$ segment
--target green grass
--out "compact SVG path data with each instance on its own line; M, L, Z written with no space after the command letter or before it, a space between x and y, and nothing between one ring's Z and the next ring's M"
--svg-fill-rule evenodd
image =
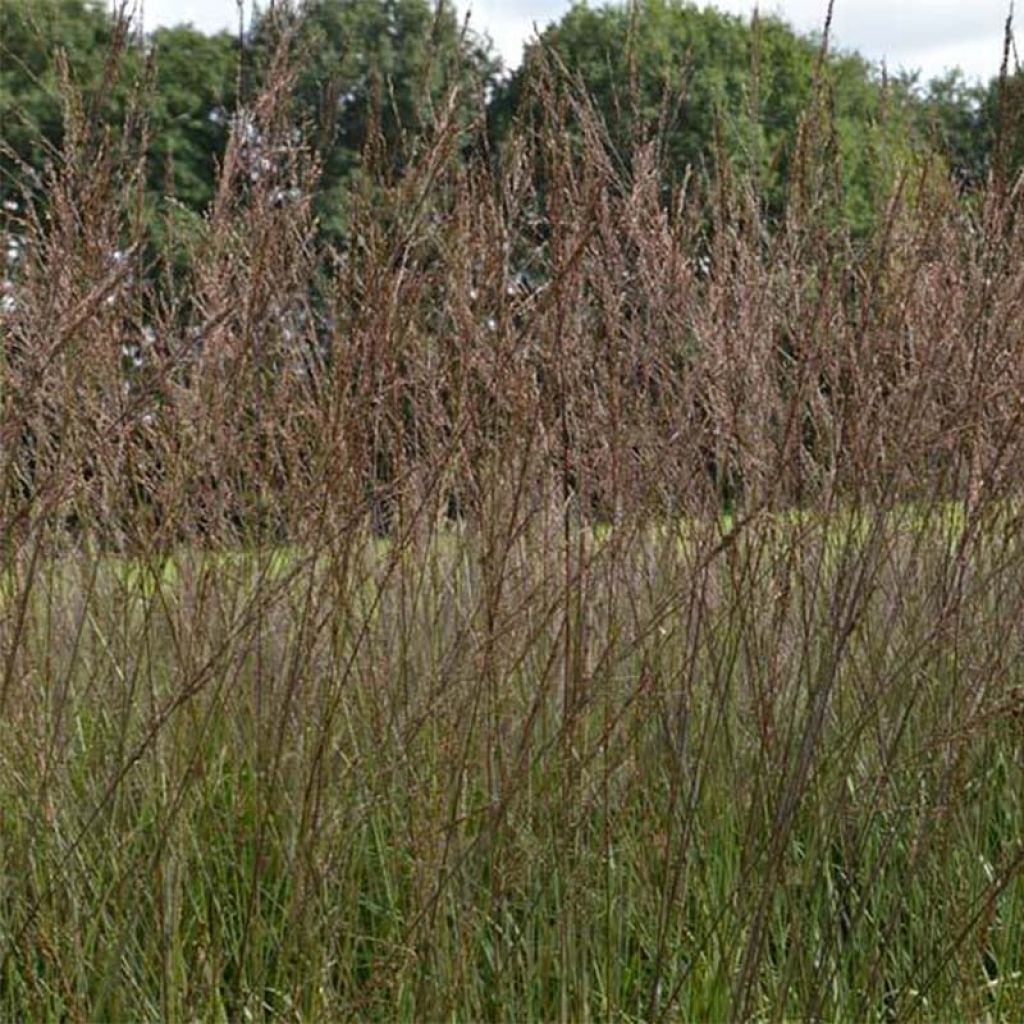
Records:
M1024 947L1021 669L1008 597L1018 594L999 543L975 543L955 611L943 610L948 514L854 528L850 545L799 517L714 552L699 530L683 545L653 535L570 550L567 599L564 552L527 533L497 564L483 537L470 530L436 536L401 556L367 538L344 550L209 557L185 551L158 571L94 556L52 564L36 580L19 633L8 600L2 635L11 670L0 731L1 1016L6 1019L734 1019L1017 1019L1024 1010L1018 950Z

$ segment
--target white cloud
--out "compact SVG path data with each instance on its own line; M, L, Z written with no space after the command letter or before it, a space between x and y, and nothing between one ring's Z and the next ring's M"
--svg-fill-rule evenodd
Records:
M926 80L949 67L958 65L968 76L987 78L998 73L1002 54L1003 34L1009 0L835 0L831 32L832 43L842 49L856 49L872 61L885 61L890 68L921 69ZM827 3L823 0L767 0L760 4L761 12L778 14L802 31L820 31L824 25ZM755 6L752 0L717 0L714 6L748 16Z
M236 31L239 23L239 12L236 0L134 0L137 9L142 11L146 30L150 30L156 27L189 23L203 32L211 33L223 30ZM243 13L247 24L252 6L250 0L244 0Z
M891 68L921 68L926 79L958 64L969 76L987 78L998 73L1002 52L1003 29L1010 0L836 0L832 27L834 43L845 49L857 49L873 61L885 60ZM569 9L569 0L456 0L461 11L471 10L471 26L490 35L508 66L515 66L521 58L523 42L532 36L534 23L541 29ZM238 28L238 0L143 0L146 27L189 21L203 31ZM762 12L778 14L803 32L822 29L827 0L765 0L760 5ZM754 0L716 0L713 7L748 16L754 8ZM247 20L251 10L252 0L243 0ZM1024 41L1019 47L1024 57ZM1023 39L1018 27L1018 42Z

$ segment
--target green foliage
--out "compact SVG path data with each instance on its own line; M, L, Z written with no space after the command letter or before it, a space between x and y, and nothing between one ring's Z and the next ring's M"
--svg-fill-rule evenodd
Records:
M670 138L668 155L678 167L699 162L710 152L718 110L737 108L743 98L748 58L744 28L740 18L660 0L639 6L635 20L627 6L609 6L598 9L578 4L528 48L523 68L513 75L494 102L495 113L499 121L520 96L538 51L550 51L587 91L606 118L611 137L617 151L625 156L636 134L649 135L658 123L665 98L672 100L675 129Z
M985 95L983 106L982 124L991 134L994 160L1005 179L1012 180L1024 170L1024 69L1018 67L1015 72L1007 75L1005 79L996 78L991 81Z
M509 79L494 100L492 116L500 137L524 99L532 65L541 51L550 54L594 100L605 119L612 149L626 163L636 142L653 138L668 119L661 158L665 178L678 181L689 167L712 167L724 156L732 168L754 174L770 211L782 211L803 120L818 101L821 115L809 128L820 134L813 142L832 148L840 169L843 211L857 227L865 225L893 169L907 153L902 125L907 91L893 86L886 93L872 67L856 54L828 55L817 83L820 40L798 34L776 17L744 19L680 0L646 0L633 9L620 4L594 8L578 3L529 50L523 68Z
M458 118L465 126L483 110L487 96L494 140L500 144L529 92L528 83L541 50L554 58L593 99L606 124L614 156L627 167L637 144L661 134L660 164L666 183L679 180L688 168L713 169L724 156L732 168L754 176L769 214L780 215L798 175L799 139L831 156L835 165L836 207L859 231L874 217L894 175L924 152L939 150L961 180L978 184L997 160L998 124L1005 122L998 157L1008 178L1024 163L1021 72L985 85L968 83L958 71L935 80L921 93L907 75L883 85L875 69L857 54L830 54L818 74L820 39L798 34L776 16L749 21L681 0L647 0L636 7L576 5L528 51L523 67L502 82L489 41L460 26L453 6L421 0L316 0L259 11L249 37L241 42L226 32L209 37L187 26L157 30L149 39L153 67L146 73L145 55L103 4L89 0L6 0L0 11L0 119L4 123L0 192L7 195L28 171L38 174L63 139L64 113L57 51L66 55L69 78L87 99L87 116L118 130L133 87L144 81L149 125L147 184L152 209L161 196L172 196L185 209L200 213L213 198L217 171L237 103L262 87L283 32L296 68L295 113L319 153L322 171L315 209L329 238L343 239L354 188L364 188L370 178L401 173L457 88ZM120 50L118 71L108 57Z
M8 0L0 10L0 118L4 125L4 146L1 157L5 189L13 189L58 155L68 127L67 93L55 55L61 53L67 62L69 88L84 99L83 112L98 142L103 140L103 129L119 137L133 93L141 89L147 125L147 185L151 203L169 195L198 212L212 199L218 160L225 148L230 112L236 104L237 41L226 33L209 37L189 27L157 30L149 39L148 53L141 48L128 23L115 20L104 5L83 0Z
M212 200L218 160L225 150L231 113L237 102L238 41L227 32L208 37L187 25L153 32L151 43L155 58L155 81L150 109L151 125L149 184L153 192L172 196L194 210L202 210Z
M923 130L932 137L936 146L965 184L983 181L988 172L992 148L995 138L994 109L990 99L991 89L981 84L969 82L959 69L953 69L946 74L931 80L926 89L920 109Z
M1010 180L1024 167L1024 73L1019 69L1008 74L1004 80L997 75L986 84L967 80L959 69L953 69L944 75L930 81L920 100L918 113L921 129L947 161L956 179L963 188L976 190L994 170Z
M25 168L40 172L62 142L64 119L60 66L55 58L58 53L65 57L69 79L87 96L97 97L105 76L108 54L119 43L117 27L99 0L5 0L0 7L0 123L3 127L3 140L0 149L0 196L7 194L21 178Z
M362 172L387 175L400 171L416 150L416 138L435 126L454 89L462 123L467 123L484 107L484 96L498 69L489 42L460 27L454 7L445 1L435 7L429 0L311 0L296 10L267 11L255 24L250 42L265 73L281 35L287 32L298 71L295 87L296 115L314 141L322 162L317 208L322 225L335 240L343 234L349 191Z

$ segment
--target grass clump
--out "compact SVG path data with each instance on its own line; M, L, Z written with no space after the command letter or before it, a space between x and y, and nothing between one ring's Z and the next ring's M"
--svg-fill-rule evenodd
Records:
M855 239L808 195L769 231L754 186L728 174L661 195L655 147L639 141L624 177L591 106L541 67L529 111L501 162L440 110L395 180L353 200L351 246L326 247L304 199L285 210L267 198L284 183L309 199L317 167L285 121L289 80L285 66L251 109L247 148L229 147L215 204L174 276L144 264L132 199L141 169L115 160L55 162L44 212L27 216L17 307L4 313L0 445L0 1017L16 1019L1016 1019L1023 1013L1024 752L1024 536L1019 515L1024 269L1020 183L994 182L970 209L929 169L880 198L877 234ZM246 162L260 145L273 155L255 180Z

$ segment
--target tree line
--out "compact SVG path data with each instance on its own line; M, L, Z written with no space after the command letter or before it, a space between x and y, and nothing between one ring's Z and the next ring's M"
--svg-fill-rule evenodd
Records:
M107 122L115 136L141 89L147 124L145 146L147 199L197 215L211 204L234 113L261 90L285 37L293 69L294 118L320 161L316 209L327 236L344 239L347 207L354 185L369 174L397 173L439 108L455 94L466 126L484 124L486 144L498 156L515 120L528 118L537 62L559 67L562 87L587 93L603 117L609 145L626 168L639 143L657 137L659 167L667 183L727 161L758 181L768 211L781 210L799 153L800 123L815 100L827 106L845 216L855 226L868 220L887 177L916 159L942 159L965 191L984 181L999 159L1012 171L1024 159L1024 80L1018 67L986 83L970 82L957 70L924 84L911 72L889 76L856 53L824 51L819 38L798 33L777 17L755 16L752 21L678 0L645 0L637 5L574 6L527 47L522 67L506 73L489 39L470 30L444 0L309 0L298 10L281 4L256 13L245 33L204 34L187 25L157 29L142 39L104 5L86 0L7 0L0 12L0 122L4 126L0 160L0 197L11 209L19 190L39 184L48 161L57 159L64 139L68 85L87 99L86 117Z

